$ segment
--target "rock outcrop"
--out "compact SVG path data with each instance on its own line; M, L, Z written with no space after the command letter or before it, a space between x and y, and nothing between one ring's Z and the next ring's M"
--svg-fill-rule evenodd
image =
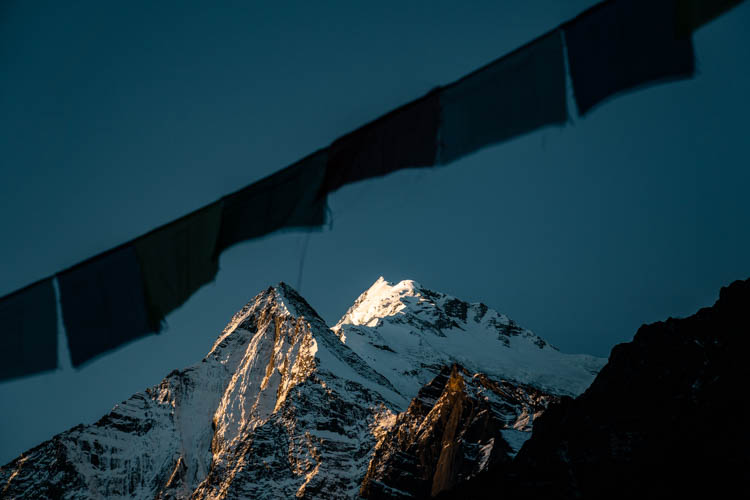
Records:
M618 345L612 351L609 361L587 391L576 399L565 397L546 411L535 424L532 435L511 464L498 464L485 473L444 494L441 498L494 498L497 491L505 498L746 498L750 491L745 475L750 458L750 412L744 395L750 374L748 355L750 344L750 280L736 282L723 289L716 304L684 319L671 319L641 327L632 342Z
M516 451L509 442L517 445L530 430L534 417L540 415L551 402L560 399L527 386L494 381L482 374L471 374L458 364L442 369L438 376L421 389L406 411L397 416L395 423L378 443L360 491L362 497L374 499L397 498L430 498L496 465L509 463Z

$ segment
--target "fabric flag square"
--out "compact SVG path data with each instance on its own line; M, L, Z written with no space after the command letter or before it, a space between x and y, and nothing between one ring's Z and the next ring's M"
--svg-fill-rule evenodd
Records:
M51 278L29 286L5 297L0 300L0 352L2 356L0 363L0 380L30 375L40 372L57 369L57 308L54 288Z
M601 101L614 94L648 84L690 77L694 74L694 53L691 39L679 39L676 35L675 23L676 5L674 0L614 0L599 5L585 12L564 26L574 93L580 113L585 114Z
M166 315L181 305L203 285L213 280L218 270L218 261L215 251L221 220L222 202L217 202L152 232L136 240L134 244L142 275L149 318L152 329L158 330L161 322Z
M135 249L129 245L114 250L77 266L58 275L62 313L73 365L77 367L96 356L151 332L144 297L144 289Z
M439 99L436 91L432 91L425 96L394 111L336 140L329 148L328 165L322 192L326 194L334 191L347 184L366 179L385 175L404 168L433 166L436 160L439 119Z
M547 125L557 124L562 125L568 120L564 58L561 34L556 31L506 56L446 87L441 94L440 163L446 164L489 145L507 140Z
M677 0L677 33L678 37L685 37L690 36L692 32L727 11L743 2L745 0Z
M224 198L219 237L216 249L217 254L236 243L265 235L280 229L321 227L325 222L326 210L326 196L319 196L326 168L327 152L323 150L312 154L296 163L237 192Z

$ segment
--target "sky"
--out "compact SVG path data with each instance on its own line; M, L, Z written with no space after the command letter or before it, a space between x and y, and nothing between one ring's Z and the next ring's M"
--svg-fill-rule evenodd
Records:
M630 340L641 324L690 314L715 302L721 286L750 277L750 222L747 118L750 114L750 6L747 2L694 34L698 73L694 79L642 89L611 100L563 128L549 128L491 147L442 168L409 170L347 186L329 198L333 223L320 232L275 234L233 247L221 256L219 276L168 317L168 331L127 345L75 371L61 336L59 370L0 383L0 464L78 423L92 423L128 396L158 383L169 371L199 362L235 311L264 288L283 280L299 290L327 322L333 326L354 300L381 275L392 282L408 279L471 302L480 301L516 320L564 351L607 356L613 345ZM3 1L0 14L0 296L139 235L286 166L379 115L459 77L547 31L595 3L591 0L478 2L215 2L27 2Z

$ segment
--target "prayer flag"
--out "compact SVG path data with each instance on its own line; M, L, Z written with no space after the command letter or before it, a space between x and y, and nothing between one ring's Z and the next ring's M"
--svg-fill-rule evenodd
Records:
M324 194L334 191L347 184L366 179L385 175L397 170L410 167L427 167L435 165L437 148L437 136L439 125L439 101L437 92L433 91L415 101L393 111L374 121L338 139L330 146L328 162L323 188Z
M564 58L560 32L555 31L467 76L447 87L441 93L440 163L446 164L486 146L513 138L547 125L563 124L568 120Z
M217 254L234 244L264 235L283 228L303 228L318 227L325 223L326 200L325 196L320 196L322 183L326 168L327 151L323 150L310 155L296 163L237 192L224 198L219 237L216 249Z
M742 3L743 0L677 0L677 36L684 37L690 36L692 32L727 11Z
M73 365L77 367L94 357L153 331L149 324L140 269L135 250L131 244L114 249L57 275L59 285L63 319L66 330Z
M218 261L215 250L221 220L222 202L216 202L193 213L137 239L134 244L142 275L150 323L154 330L158 330L162 320L167 314L181 305L203 285L213 280L218 270Z
M57 312L56 299L52 279L48 278L0 299L0 352L2 356L0 363L0 380L24 376L57 368Z
M674 0L613 0L593 7L565 25L564 29L574 93L580 113L585 114L600 102L616 93L657 82L691 77L694 73L694 57L692 41L688 38L679 39L676 35L676 4Z

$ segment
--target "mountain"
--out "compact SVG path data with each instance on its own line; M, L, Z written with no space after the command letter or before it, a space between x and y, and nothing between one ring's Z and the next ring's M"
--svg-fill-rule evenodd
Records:
M577 395L587 388L606 360L592 356L564 354L530 331L516 324L513 320L481 303L467 303L449 295L432 291L411 280L405 280L393 285L381 277L359 297L333 329L347 346L382 373L404 394L414 394L440 372L441 367L458 363L473 373L482 372L491 377L527 384L557 395Z
M387 381L347 348L299 295L283 283L258 295L234 316L203 361L182 371L171 372L159 385L131 397L93 425L76 427L29 451L1 470L0 477L3 497L89 498L98 496L110 498L172 498L293 497L304 493L322 498L349 498L358 490L359 471L366 467L370 452L375 443L371 427L376 426L386 400L406 403Z
M413 484L430 483L430 492L443 490L476 475L494 463L508 462L528 435L534 419L561 395L578 393L604 362L593 357L562 355L544 341L481 304L469 304L426 289L409 280L392 286L380 279L357 302L332 331L302 297L284 283L261 292L234 316L202 361L188 368L171 372L160 384L130 397L94 424L75 427L28 451L0 469L0 498L353 498L388 484L403 465L395 459L401 449L423 457L430 448L433 456L418 467ZM458 452L447 458L433 452L450 441ZM494 348L493 354L470 359L472 351ZM460 349L461 341L479 344ZM448 410L457 417L444 420ZM533 374L545 362L541 375ZM423 430L411 435L414 425Z
M564 397L541 416L534 427L532 435L511 463L499 463L449 492L444 492L441 498L485 498L500 490L505 498L596 499L605 498L749 498L750 490L745 475L750 459L750 410L745 395L750 373L747 357L750 350L750 280L736 282L722 289L716 303L685 319L671 319L640 327L632 342L615 346L606 365L589 388L577 398Z

